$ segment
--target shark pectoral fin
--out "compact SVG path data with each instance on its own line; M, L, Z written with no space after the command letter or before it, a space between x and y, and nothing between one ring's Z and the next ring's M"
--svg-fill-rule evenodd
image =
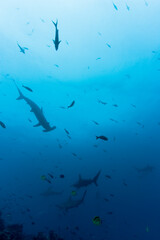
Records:
M48 129L44 129L43 132L48 132L53 130L56 129L56 126L54 126Z
M16 100L22 100L24 98L22 96L18 96L20 97L16 98Z
M38 122L37 124L32 127L36 127L41 126L40 122L39 124Z
M58 43L59 45L61 43L61 39Z

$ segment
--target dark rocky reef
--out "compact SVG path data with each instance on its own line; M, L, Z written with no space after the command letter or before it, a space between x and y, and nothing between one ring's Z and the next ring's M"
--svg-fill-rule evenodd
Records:
M49 234L46 235L42 232L40 232L36 235L38 236L24 235L23 230L23 225L19 224L5 225L3 218L2 220L2 215L0 211L0 240L64 240L64 239L59 237L54 231L50 231Z

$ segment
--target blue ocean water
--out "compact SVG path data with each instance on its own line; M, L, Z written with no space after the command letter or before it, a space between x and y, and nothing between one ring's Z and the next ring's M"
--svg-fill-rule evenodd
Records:
M24 235L37 235L39 231L47 235L51 229L60 237L67 240L75 239L122 240L135 239L160 240L159 222L160 216L160 192L159 188L160 176L160 149L160 114L159 110L160 100L160 33L159 29L160 21L160 2L156 0L115 1L95 0L52 0L40 1L0 0L0 53L0 135L1 139L0 154L0 211L6 225L17 224L23 224ZM100 170L100 174L95 181L95 176ZM20 95L22 99L16 100ZM38 122L40 126L34 127ZM60 41L56 47L56 41ZM98 222L93 221L98 218Z

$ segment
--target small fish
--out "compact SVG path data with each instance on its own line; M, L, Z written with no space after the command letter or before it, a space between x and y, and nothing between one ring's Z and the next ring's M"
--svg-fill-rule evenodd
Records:
M50 180L46 178L45 181L46 181L51 184L51 181Z
M69 45L68 41L65 41L67 45Z
M118 10L117 6L113 3L114 8L118 11Z
M99 139L106 141L108 141L108 138L104 136L96 136L96 140Z
M77 193L74 189L72 192L71 190L71 195L74 196L78 195L77 194Z
M145 4L148 8L148 3L149 2L145 1Z
M60 149L62 149L62 145L59 143L58 145Z
M72 103L66 108L70 108L74 106L75 102L73 99Z
M52 174L48 173L48 174L53 180L54 176Z
M60 176L60 178L64 178L64 174L60 174L59 178Z
M109 202L109 199L105 198L103 199L107 202Z
M129 12L130 8L126 3L126 7Z
M107 103L100 100L98 100L98 102L104 105L108 104Z
M147 234L149 231L149 227L147 225L146 230Z
M95 60L100 60L102 58L100 57L99 57Z
M30 119L27 120L30 122L32 122L32 120Z
M102 222L99 216L95 216L92 220L93 224L98 225L96 226L101 225Z
M56 66L58 69L59 67L59 65L55 64L53 65Z
M66 129L63 130L69 135L70 134L68 130Z
M130 105L135 108L136 108L136 105L132 104Z
M112 215L113 213L114 212L111 211L107 212L107 214Z
M109 175L105 175L106 178L111 179L111 176Z
M34 91L30 88L26 86L23 85L21 86L31 92L32 92Z
M110 194L111 197L114 197L114 194Z
M110 49L111 47L111 45L107 43L106 44Z
M46 180L46 176L44 175L42 175L41 178L41 180Z
M97 125L99 125L99 123L93 120L91 121Z
M40 20L44 23L45 23L44 19L40 18Z
M77 157L77 154L73 153L71 154L76 157Z
M118 105L116 104L114 104L111 106L118 107Z
M118 123L118 121L112 118L110 118L110 120L116 123Z
M99 31L98 34L100 37L102 35Z
M0 120L0 125L2 128L6 128L6 125L1 121Z

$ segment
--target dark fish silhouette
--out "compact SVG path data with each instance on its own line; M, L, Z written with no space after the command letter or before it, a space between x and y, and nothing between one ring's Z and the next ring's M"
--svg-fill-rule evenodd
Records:
M67 211L70 209L75 208L82 204L85 198L87 192L86 190L83 194L82 198L77 200L72 200L72 199L71 195L68 200L62 204L61 205L57 205L58 208L62 210Z
M100 100L98 100L98 102L104 105L108 104L107 103Z
M57 27L58 23L58 19L55 24L52 20L52 22L55 26L55 40L53 40L53 42L55 46L56 52L58 49L59 45L61 41L59 41L59 31Z
M69 135L70 134L68 130L66 129L63 130Z
M96 136L96 140L99 139L106 141L108 141L108 138L104 136Z
M107 43L106 44L110 49L111 47L111 45Z
M79 179L74 185L73 183L73 187L79 188L86 187L89 185L91 185L93 182L97 187L97 181L101 172L101 170L95 175L96 176L91 179L84 179L80 176L82 175L79 175Z
M114 8L117 10L118 10L117 6L113 3Z
M0 125L2 128L6 128L6 125L1 121L0 120Z
M72 103L66 108L70 108L74 106L75 102L73 99Z
M21 86L31 92L32 92L34 91L30 88L26 86L23 85Z
M56 129L56 126L51 127L49 123L46 119L43 113L43 112L42 108L39 108L39 106L31 100L23 95L22 93L16 84L14 80L14 84L15 84L18 91L20 95L17 99L18 100L23 100L21 99L25 100L25 101L31 108L31 112L33 112L38 121L38 122L34 127L42 126L44 128L43 132L48 132L53 130Z
M93 120L91 121L97 125L99 125L99 123Z
M25 50L27 50L29 49L25 47L21 47L17 41L18 48L19 46L20 52L23 52L21 53L25 54Z

